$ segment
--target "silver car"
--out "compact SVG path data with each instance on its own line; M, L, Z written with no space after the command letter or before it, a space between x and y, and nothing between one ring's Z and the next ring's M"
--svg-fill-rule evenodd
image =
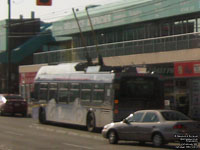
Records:
M120 122L112 123L105 125L102 131L103 138L104 137L108 139L110 144L116 144L119 140L123 140L138 141L142 143L149 142L153 142L154 146L158 147L168 143L168 142L172 142L179 141L184 139L184 137L186 141L188 136L192 138L198 138L198 142L199 141L200 135L200 122L192 120L190 118L183 114L177 111L171 110L141 110L129 115L127 118Z

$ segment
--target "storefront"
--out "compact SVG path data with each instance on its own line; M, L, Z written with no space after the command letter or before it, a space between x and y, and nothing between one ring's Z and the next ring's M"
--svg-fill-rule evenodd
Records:
M20 73L20 85L19 83L20 87L19 85L20 89L20 94L29 102L31 97L30 95L33 90L33 86L35 75L36 77L36 72L29 72L25 73Z
M34 79L37 73L37 72L40 68L41 67L47 64L41 64L39 65L31 65L19 66L19 92L29 103L31 100L31 92L33 91L34 85Z
M158 75L159 75L162 80L163 80L164 87L164 91L165 107L167 109L176 109L176 105L174 95L174 64L172 63L167 63L165 64L157 64L147 65L147 69L149 72L153 72Z
M176 83L175 90L176 100L178 105L180 109L183 109L188 110L188 115L194 119L199 120L200 120L200 61L196 61L192 62L179 62L174 64L174 74Z
M152 72L156 72L158 74L163 78L164 84L164 96L166 103L167 101L165 109L171 109L180 111L187 115L196 120L200 120L200 60L199 62L195 61L197 62L185 62L171 63L165 64L147 65L148 70Z

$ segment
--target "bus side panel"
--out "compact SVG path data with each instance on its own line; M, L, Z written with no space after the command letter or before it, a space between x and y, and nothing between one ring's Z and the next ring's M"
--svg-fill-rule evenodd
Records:
M103 126L112 122L113 122L113 113L112 109L109 109L103 108L99 110L100 112L99 111L100 115L100 116L96 123L96 127L103 127Z
M99 116L97 121L96 122L96 126L99 127L103 127L103 126L112 122L113 122L113 108L114 98L114 94L113 85L111 84L106 84L105 87L105 99L100 109L98 116Z
M72 124L83 125L87 124L86 123L86 115L87 109L80 105L80 101L81 100L77 99L73 102L75 103L65 104L57 104L55 100L50 100L46 108L47 114L46 112L47 116L46 117L48 121L52 121L56 122Z

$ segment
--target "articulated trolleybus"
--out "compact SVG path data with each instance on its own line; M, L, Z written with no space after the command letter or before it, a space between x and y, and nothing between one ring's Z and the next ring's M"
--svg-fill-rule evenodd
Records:
M76 67L77 63L71 63L69 64L63 64L48 66L43 66L38 72L35 79L34 90L34 98L38 105L32 113L36 113L40 123L45 123L49 121L54 122L87 126L88 131L94 131L95 128L103 127L106 124L112 122L119 121L126 117L131 113L137 110L146 109L158 109L163 108L163 90L161 82L158 76L153 75L146 73L138 73L139 68L133 67L130 69L125 68L103 69L99 66L91 66L86 68L85 71L76 71Z

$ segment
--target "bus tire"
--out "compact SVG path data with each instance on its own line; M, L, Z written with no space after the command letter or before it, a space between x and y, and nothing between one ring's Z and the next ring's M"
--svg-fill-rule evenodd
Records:
M23 117L27 117L27 112L23 112L22 115Z
M39 121L41 124L45 124L46 122L46 113L44 108L40 107L39 110Z
M95 117L94 113L90 112L89 112L87 116L87 121L86 119L87 125L86 123L87 127L87 130L90 132L94 132L96 127L96 124Z

